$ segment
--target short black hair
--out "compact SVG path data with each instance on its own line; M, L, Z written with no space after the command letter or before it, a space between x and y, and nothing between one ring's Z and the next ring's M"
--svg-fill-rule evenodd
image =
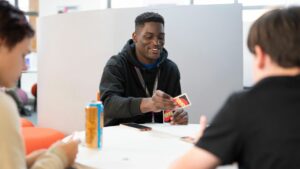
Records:
M26 38L32 38L34 35L34 31L33 29L28 22L23 12L13 6L8 2L4 0L0 0L0 40L1 38L4 42L4 46L5 45L10 49L14 47L20 42Z
M250 29L248 37L248 47L251 53L255 54L254 48L256 44L261 47L263 51L270 55L271 59L280 66L285 68L294 67L300 67L300 6L292 6L287 8L275 9L270 11L266 13L256 20Z
M144 13L143 13L137 16L135 20L135 29L136 31L138 27L142 26L147 22L156 22L160 23L164 25L164 19L160 14L153 12L146 12Z

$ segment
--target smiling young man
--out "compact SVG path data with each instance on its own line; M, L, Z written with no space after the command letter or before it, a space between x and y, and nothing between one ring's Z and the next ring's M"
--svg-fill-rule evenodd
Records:
M248 37L248 49L255 55L253 64L254 76L256 83L250 90L233 94L226 102L210 125L205 131L201 139L197 141L195 146L176 162L172 165L172 169L210 169L215 168L219 165L223 165L237 163L240 169L299 169L300 167L300 102L300 6L280 9L275 9L268 12L255 21L250 30Z
M119 54L111 57L105 66L100 84L101 100L104 102L105 126L116 125L122 123L133 122L140 123L163 122L163 118L162 111L175 109L176 105L171 98L181 94L180 75L177 65L168 58L168 54L164 46L165 39L164 24L164 20L162 16L156 13L151 12L147 12L137 16L135 23L135 30L132 35L132 39L128 40L123 49ZM182 109L176 109L171 123L176 124L187 124L188 120L187 112Z

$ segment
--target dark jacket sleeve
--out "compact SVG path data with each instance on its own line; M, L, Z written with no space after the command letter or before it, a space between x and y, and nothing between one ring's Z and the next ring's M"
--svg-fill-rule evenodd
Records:
M171 75L175 78L173 83L169 83L168 85L170 86L168 87L171 91L168 93L173 97L175 97L181 94L182 94L180 80L180 72L176 64L174 63L173 69L174 67L173 75Z
M106 65L104 69L100 84L101 101L104 103L104 109L105 117L110 118L117 118L115 119L122 118L129 118L138 115L142 114L140 110L140 106L142 98L126 97L124 97L125 89L124 90L125 84L125 79L124 70L119 66L110 65Z
M173 93L174 93L174 96L171 97L175 97L181 94L182 94L180 80L180 73L177 67L177 75L178 79L176 80Z

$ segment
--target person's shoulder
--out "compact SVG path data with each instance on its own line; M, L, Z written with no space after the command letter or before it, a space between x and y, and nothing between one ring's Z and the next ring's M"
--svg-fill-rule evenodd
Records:
M7 119L12 119L13 117L13 119L18 117L18 111L16 105L16 104L13 100L13 99L3 92L0 92L0 111L1 109L0 118L1 120L6 119L8 120L8 121L5 122L11 121L10 120Z
M115 55L111 56L107 62L107 64L105 65L110 66L118 66L126 64L128 64L128 58L127 53L123 51L124 52L121 52Z
M109 66L115 66L121 63L122 61L122 57L119 55L115 55L111 56L108 60L106 65Z
M0 92L0 106L1 110L6 109L12 108L12 107L16 106L13 100L13 99L3 92Z
M166 58L163 64L162 63L162 68L163 66L166 70L179 73L180 72L178 67L176 63L173 61L167 58Z
M244 105L247 105L247 101L248 103L250 99L251 100L252 97L248 90L241 90L239 91L233 92L228 98L227 100L227 104L234 105L236 106L234 107L238 107L242 108L246 106Z
M1 123L0 132L0 144L1 146L5 146L6 148L2 148L0 149L1 153L0 158L0 168L2 169L4 165L5 166L7 167L9 166L13 168L24 168L25 164L25 162L23 166L22 164L23 164L22 160L24 160L24 157L22 149L23 149L23 145L21 136L20 131L20 124L19 115L17 111L17 108L14 102L10 96L6 95L4 92L0 91L0 125ZM4 156L9 157L3 159Z
M234 92L233 92L230 97L232 99L242 100L248 97L247 94L248 96L249 91L247 90L242 90Z
M166 58L166 60L164 62L165 66L172 67L178 69L178 67L176 63L170 59Z
M230 109L232 112L233 113L237 113L236 115L240 117L247 117L253 113L250 113L256 109L258 105L257 101L258 99L256 94L250 89L244 89L239 91L238 91L231 94L227 100L225 105L228 107L230 107Z

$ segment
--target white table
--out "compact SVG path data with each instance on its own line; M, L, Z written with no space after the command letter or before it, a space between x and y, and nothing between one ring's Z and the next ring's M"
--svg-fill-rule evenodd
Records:
M174 126L167 124L144 124L147 126L152 127L152 131L144 131L144 132L124 126L104 127L103 144L103 148L100 150L96 150L90 149L82 145L79 146L79 152L76 159L76 163L94 168L103 169L165 169L176 159L182 155L194 145L183 141L179 137L188 136L195 136L198 131L198 124L192 124L180 126ZM84 140L84 132L80 132L79 135L80 139ZM84 168L83 166L78 168Z

